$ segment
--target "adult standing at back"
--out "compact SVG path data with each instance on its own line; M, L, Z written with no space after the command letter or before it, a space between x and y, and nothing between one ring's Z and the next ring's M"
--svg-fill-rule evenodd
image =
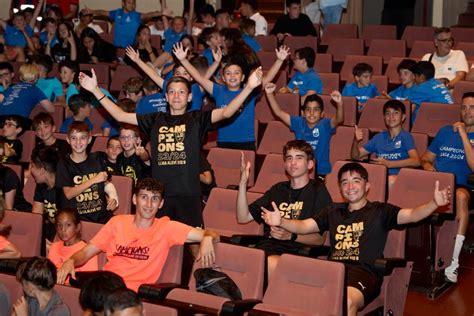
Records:
M436 29L434 33L434 45L437 50L433 53L425 54L422 59L424 61L429 61L435 66L435 78L444 83L449 89L453 89L455 83L459 81L464 80L469 69L466 57L463 51L452 49L454 42L450 29L451 28L442 27Z
M299 0L288 0L287 3L287 14L280 17L277 21L274 27L270 33L277 36L278 40L281 41L283 40L285 36L317 36L317 32L308 16L301 12L301 5Z
M242 0L239 10L242 15L247 18L254 20L256 24L256 31L255 36L262 35L266 36L268 33L268 24L266 20L257 10L258 9L256 0Z
M324 26L331 24L339 24L341 20L342 12L347 6L347 0L320 0L320 9L323 15L323 22Z

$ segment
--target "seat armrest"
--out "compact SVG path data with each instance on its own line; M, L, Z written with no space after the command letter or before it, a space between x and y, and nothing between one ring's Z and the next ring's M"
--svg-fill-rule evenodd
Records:
M247 312L253 309L254 306L262 302L261 300L253 299L243 299L245 300L240 300L228 301L223 304L222 309L220 313L220 315L242 315Z
M239 185L228 185L227 184L226 189L234 190L238 190L239 189Z
M24 262L32 258L30 257L20 257L22 258L8 259L0 259L0 273L14 275L16 275L16 272L19 265Z
M253 245L260 241L263 237L262 235L234 235L230 237L230 242L234 244L245 246Z
M393 271L393 269L401 267L406 267L407 263L407 260L402 258L385 258L381 259L376 259L374 266L376 271L377 270L381 274L385 276L390 275Z
M315 258L321 257L325 257L329 256L330 248L331 247L322 245L320 246L306 246L299 249L298 254L298 255L310 257Z
M138 293L138 297L151 301L163 301L166 297L170 291L176 288L186 288L175 283L160 283L158 284L143 284L139 286Z

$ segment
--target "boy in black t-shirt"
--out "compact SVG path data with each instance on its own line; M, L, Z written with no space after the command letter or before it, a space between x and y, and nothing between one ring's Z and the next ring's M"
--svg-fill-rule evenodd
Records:
M23 147L22 142L18 138L22 134L23 130L23 121L21 117L16 115L6 117L3 123L3 136L0 137L0 163L14 163L19 162L22 155Z
M293 233L302 234L329 231L331 249L330 260L343 262L345 267L347 290L347 305L348 315L352 316L378 296L384 276L378 274L374 268L375 260L383 257L383 252L388 232L392 229L400 229L399 225L417 222L431 215L437 208L448 204L450 199L450 187L439 191L439 182L436 181L433 200L425 204L410 209L406 208L402 209L389 203L371 202L367 201L367 193L370 187L367 170L358 163L347 163L339 170L338 175L339 186L343 196L349 202L334 204L321 210L314 217L303 220L292 220L281 217L276 204L272 203L273 211L262 208L262 219L273 228L280 227Z
M117 159L120 153L121 154L123 150L118 136L113 136L115 137L110 137L107 141L106 153L98 152L101 156L107 169L108 175L121 175L120 169L117 164Z
M312 146L303 140L291 140L283 148L284 168L291 180L280 182L274 185L259 199L249 205L247 201L247 182L250 169L250 162L245 163L242 154L241 177L237 202L237 218L239 223L244 224L254 220L260 224L265 224L261 217L261 207L270 208L273 202L277 205L281 217L288 219L305 219L313 217L321 209L331 204L332 200L323 182L318 178L314 180L309 179L311 172L316 166L314 154ZM265 250L267 257L269 277L274 270L281 254L286 253L298 254L299 250L306 245L322 245L322 237L317 233L306 235L296 235L282 228L265 225L264 230L264 238L257 243L256 247Z
M143 178L148 177L150 172L149 168L150 158L148 153L141 144L141 140L139 136L139 131L137 126L128 124L123 124L120 129L120 134L119 138L121 146L123 150L117 157L117 167L121 175L131 177L136 185L137 180Z
M35 148L43 148L50 147L59 153L60 157L64 157L71 153L71 148L67 142L67 141L61 139L57 139L54 135L56 128L53 117L48 113L40 112L33 118L32 123L33 128L38 141Z
M194 227L203 226L199 178L199 157L204 137L213 124L233 116L256 87L261 84L262 76L262 70L259 68L250 75L247 86L226 107L206 112L186 112L188 103L193 99L189 82L184 77L174 77L170 79L166 89L166 97L169 104L170 112L139 115L124 112L101 92L97 84L97 79L94 72L92 78L82 73L80 75L80 82L82 87L92 92L110 114L119 122L137 125L144 134L150 135L151 143L151 164L153 177L161 181L166 186L165 197L165 202L159 216L166 216Z
M113 216L112 211L118 207L118 199L116 190L112 183L108 181L108 175L102 159L95 153L88 154L86 150L92 138L89 128L85 122L75 121L69 126L67 142L71 145L72 153L60 161L57 168L55 187L62 188L62 192L60 202L60 208L76 208L82 220L100 223L105 223Z

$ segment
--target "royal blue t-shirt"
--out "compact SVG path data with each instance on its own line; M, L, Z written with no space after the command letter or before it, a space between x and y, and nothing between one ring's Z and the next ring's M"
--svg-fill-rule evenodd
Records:
M220 142L237 142L236 143L251 142L255 141L254 126L256 98L259 96L255 93L252 93L246 100L241 108L242 110L235 113L233 117L226 122L222 122L222 124L227 124L217 129L218 133L217 141ZM242 90L233 91L229 90L227 86L214 83L213 86L213 94L216 104L216 108L225 108L235 97L239 95Z
M46 31L44 31L39 34L40 43L44 46L46 46L48 43L48 32ZM57 35L56 33L50 44L51 49L54 46L59 43L59 41L57 37Z
M135 41L136 33L141 23L141 13L134 11L129 12L125 13L123 9L121 8L109 12L109 17L114 23L114 46L122 48L133 45Z
M409 95L414 86L413 84L410 88L406 88L404 85L400 85L400 86L390 92L389 95L392 99L403 101L409 98Z
M64 96L64 93L62 85L58 78L54 77L50 78L41 78L36 82L36 86L42 91L51 102L54 102L56 97L60 96Z
M454 103L451 95L449 91L446 86L436 79L433 78L418 85L414 85L410 91L408 99L414 104L416 105L415 109L412 115L412 124L415 120L421 103L426 102L430 102L450 104Z
M214 62L213 54L212 53L212 49L209 47L203 51L202 56L206 58L208 62L208 65L211 66Z
M190 104L188 104L188 109L187 107L188 112L193 111L201 110L202 106L203 99L205 95L205 92L201 90L199 84L195 83L192 83L191 88L192 95L192 99ZM169 79L165 79L164 81L162 90L165 91L168 83Z
M386 130L379 133L372 138L368 143L363 146L364 149L370 153L373 153L380 157L391 161L404 160L409 158L408 151L416 148L412 135L408 131L403 130L396 136L392 139L389 132ZM388 168L388 175L397 175L401 168Z
M434 167L437 171L444 172L448 172L454 174L456 179L456 184L461 185L467 185L467 176L473 172L469 167L466 158L464 148L461 138L458 133L453 131L453 126L449 125L440 129L428 149L436 155L434 163ZM474 145L474 132L472 132L467 134L471 144Z
M309 68L305 73L298 72L297 70L290 80L288 84L288 88L292 90L296 87L298 87L300 96L304 96L309 90L314 90L318 94L322 94L323 89L323 85L321 80L317 72L313 68Z
M294 133L297 140L304 140L312 146L314 151L317 163L317 175L325 175L331 172L331 164L329 159L330 149L330 142L332 135L336 133L336 128L331 128L331 120L328 118L323 118L316 124L314 128L310 128L307 123L305 118L300 116L291 116L290 121L290 128Z
M358 104L358 110L361 111L363 107L370 97L371 98L381 95L380 94L375 84L371 83L367 86L362 87L358 87L356 82L352 82L354 83L346 84L342 92L342 96L353 96L357 98Z
M245 34L242 34L242 38L245 43L256 53L261 51L262 49L261 45L258 42L255 38Z
M13 26L12 26L7 23L3 34L6 46L14 46L23 47L23 48L27 46L27 42L23 34L17 27ZM28 24L25 28L26 33L31 37L33 34L33 30Z
M164 34L165 40L164 49L163 47L164 52L168 52L168 53L172 54L172 49L175 44L179 42L182 36L187 34L187 31L183 31L179 33L174 32L171 27L169 27L165 30Z
M37 87L30 83L21 82L8 88L3 92L4 98L3 102L0 103L0 115L17 115L28 118L33 108L40 102L47 99L44 93Z
M144 114L160 112L167 112L167 102L165 97L164 97L162 93L159 92L157 93L142 97L138 103L136 109L136 114Z
M72 115L71 117L66 118L60 128L60 133L67 133L69 125L73 123L75 121ZM84 121L88 126L90 131L94 130L93 129L93 125L89 118L87 116Z

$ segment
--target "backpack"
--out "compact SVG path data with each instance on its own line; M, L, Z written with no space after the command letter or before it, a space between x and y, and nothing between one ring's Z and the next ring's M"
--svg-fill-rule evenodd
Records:
M226 298L233 300L242 300L242 295L240 290L236 284L228 275L221 271L216 270L212 268L202 268L195 270L194 275L196 282L196 291L204 293L209 294Z

